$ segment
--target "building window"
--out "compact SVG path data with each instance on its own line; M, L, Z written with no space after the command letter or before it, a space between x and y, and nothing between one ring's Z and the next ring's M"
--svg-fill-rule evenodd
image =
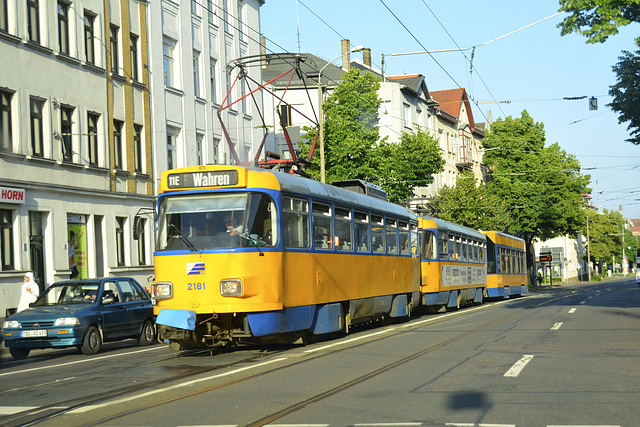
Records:
M116 238L117 266L125 266L125 241L124 239L125 233L124 233L126 221L126 217L116 217Z
M31 135L31 142L32 154L33 156L44 157L43 128L43 119L44 101L33 97L31 97L30 102Z
M279 106L280 119L281 123L283 123L286 127L292 126L291 117L291 105L284 104Z
M13 238L12 228L13 224L12 210L0 209L0 248L1 266L3 271L8 270L14 270Z
M202 144L204 136L201 134L196 134L196 157L197 165L203 165L204 163L203 159Z
M402 115L403 125L405 127L410 127L409 120L410 122L410 113L411 113L409 104L403 103Z
M237 27L240 41L246 41L246 36L244 33L243 12L243 3L242 1L238 1L237 6Z
M191 11L192 15L197 16L199 16L199 4L198 4L200 0L191 0Z
M84 15L85 56L86 62L90 64L95 64L95 39L94 28L95 18L97 16L85 10Z
M0 31L7 32L9 31L8 26L8 0L0 0Z
M146 265L146 232L145 234L146 226L146 222L147 222L146 218L140 218L140 223L138 241L137 239L138 245L138 265Z
M213 141L212 148L213 160L213 164L218 164L219 158L219 149L220 139L214 138Z
M200 52L194 51L193 56L193 67L194 89L194 96L199 97L201 96L200 91L200 69L199 60Z
M241 95L240 93L241 99L242 114L247 114L249 113L247 109L247 104L246 99L247 101L246 94L247 96L246 87L246 81L243 77L240 81L240 85Z
M59 52L69 55L69 4L63 1L58 1L58 24Z
M210 24L214 24L214 16L216 15L214 3L212 0L207 0L208 16L208 20Z
M216 79L216 73L215 69L216 65L216 60L211 58L210 63L210 75L211 95L211 99L212 103L217 103Z
M11 111L11 104L13 93L11 92L0 90L0 150L5 150L12 151L12 134Z
M225 75L226 83L226 95L228 103L232 102L230 95L230 92L232 83L231 72L231 68L227 68L226 71Z
M73 124L72 119L74 109L69 107L61 107L61 129L62 155L63 161L72 162L73 153L72 142L72 128Z
M174 45L167 42L163 43L163 56L164 78L164 82L165 86L172 87L174 86Z
M134 124L134 151L135 171L141 173L143 170L143 153L142 136L143 126L141 125Z
M167 166L169 170L176 168L177 164L177 148L176 141L177 137L175 134L167 133Z
M111 70L112 74L117 75L119 74L119 63L118 59L119 55L118 42L118 37L119 27L111 24L110 29L110 37L111 59Z
M131 66L131 79L134 81L139 81L138 60L138 37L134 34L130 34L130 44Z
M100 116L96 114L92 113L88 113L88 144L89 164L92 166L98 166L98 123Z
M230 33L228 6L228 0L222 0L223 21L223 26L224 30L226 33Z
M29 42L40 43L40 35L39 12L39 0L27 0L27 34Z
M114 120L114 168L121 170L123 169L123 148L122 131L124 123L123 121Z

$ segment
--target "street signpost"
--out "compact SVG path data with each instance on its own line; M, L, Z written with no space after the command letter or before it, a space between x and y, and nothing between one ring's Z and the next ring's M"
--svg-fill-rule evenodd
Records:
M550 285L553 286L552 263L553 258L551 252L540 252L539 258L539 262L544 263L544 262L548 262L549 263L549 267Z

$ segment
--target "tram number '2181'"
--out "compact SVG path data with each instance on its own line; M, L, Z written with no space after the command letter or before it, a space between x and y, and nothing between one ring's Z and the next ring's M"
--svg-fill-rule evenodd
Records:
M201 283L188 283L188 290L205 290L205 283L203 282Z

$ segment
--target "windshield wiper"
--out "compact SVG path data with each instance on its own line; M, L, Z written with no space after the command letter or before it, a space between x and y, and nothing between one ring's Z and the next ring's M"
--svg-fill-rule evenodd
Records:
M257 240L253 238L245 232L241 233L239 233L239 236L247 240L253 244L255 246L259 253L259 256L264 256L264 254L260 249L258 245L258 241Z
M174 224L170 223L169 222L168 227L176 233L181 239L188 248L193 252L197 252L197 250L196 246L192 244L186 236L182 233L180 229L177 228Z

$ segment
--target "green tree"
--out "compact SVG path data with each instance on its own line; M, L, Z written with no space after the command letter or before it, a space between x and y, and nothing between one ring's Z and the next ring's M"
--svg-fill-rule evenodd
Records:
M618 28L634 22L640 22L640 2L631 0L560 0L560 11L567 12L571 14L559 24L562 36L575 32L587 37L587 43L600 43L606 41L608 37L618 33ZM637 44L640 39L636 39Z
M444 164L438 142L427 133L420 129L414 134L403 133L398 144L388 142L386 138L379 140L378 111L380 103L377 92L380 86L378 78L369 73L361 75L359 69L353 67L343 77L341 81L323 104L324 118L325 174L327 183L338 180L357 179L380 185L387 193L390 201L397 202L411 197L414 188L433 182L433 174L440 172ZM316 128L305 128L306 133L299 144L302 156L308 156L316 132ZM319 154L317 147L307 172L317 179L320 179Z
M628 122L629 124L627 128L631 135L626 141L636 145L640 145L640 113L637 107L640 100L640 76L637 71L640 70L640 49L635 54L627 51L623 51L618 63L612 67L617 76L617 83L610 87L609 93L613 98L612 102L607 106L618 113L618 123Z
M478 184L472 171L464 171L461 176L457 179L455 187L444 186L436 196L437 202L436 208L441 212L438 216L443 219L478 230L504 230L507 224L508 218L507 207L504 201L495 195L488 192L485 184Z
M383 141L373 150L377 166L378 178L374 182L382 187L387 193L389 201L399 202L413 197L415 188L427 185L433 182L433 175L442 171L445 163L438 141L425 130L419 128L415 133L402 133L399 144Z
M587 43L602 43L610 36L618 33L618 28L633 23L640 23L640 3L636 0L560 0L560 10L571 14L559 24L562 36L575 32L587 37ZM637 72L640 64L640 51L634 53L623 51L618 63L612 67L617 76L617 83L610 87L609 93L614 99L608 106L618 113L618 123L629 122L628 129L632 136L627 141L640 146L640 110L636 107L640 96L640 77ZM640 47L640 36L636 40L636 45Z
M589 240L587 244L589 248L590 262L598 264L610 264L613 260L613 256L622 256L622 234L624 219L621 213L617 211L609 211L605 208L602 214L590 209L585 212L589 220ZM586 222L581 234L587 236Z
M521 118L514 119L510 117L494 122L483 140L485 151L483 160L490 170L491 178L487 184L488 192L504 201L508 205L509 218L506 231L524 239L527 245L527 261L530 268L534 266L532 243L535 238L543 240L566 234L576 236L584 224L583 194L592 191L587 187L590 177L580 174L580 165L575 156L568 154L556 144L545 147L545 136L543 124L534 121L525 109Z

